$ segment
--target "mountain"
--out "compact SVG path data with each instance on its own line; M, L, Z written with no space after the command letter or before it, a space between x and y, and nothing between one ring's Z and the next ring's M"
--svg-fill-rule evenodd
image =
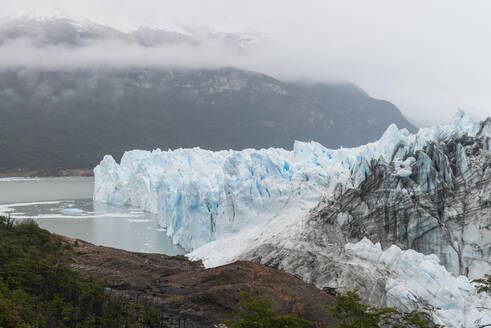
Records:
M470 280L490 273L491 173L491 117L482 122L460 112L450 124L423 129L413 134L392 124L378 141L354 148L329 149L315 142L296 142L293 150L275 149L212 152L199 149L183 149L175 151L132 151L125 153L119 165L108 155L95 169L94 201L136 206L159 215L160 222L174 241L191 251L188 257L203 260L205 266L212 267L240 260L248 260L285 270L321 288L337 292L358 288L365 301L378 306L393 306L406 312L430 308L435 321L450 327L478 327L473 323L491 324L491 313L481 309L491 308L491 297L480 297Z
M112 154L117 160L127 149L162 149L197 146L212 150L275 147L291 148L295 140L315 140L329 147L352 146L376 140L392 122L402 128L415 129L390 102L374 99L352 84L292 83L282 82L267 75L230 68L206 69L120 69L105 67L64 70L21 68L0 71L0 151L3 155L0 159L0 170L66 168L93 168L105 154Z
M415 129L391 103L371 98L364 92L351 84L299 83L282 82L267 75L230 68L189 69L144 63L145 58L134 58L139 64L126 67L120 64L72 65L54 60L35 65L27 64L9 64L0 68L0 152L5 155L0 159L0 172L61 169L92 169L104 154L112 154L118 161L124 151L135 148L142 149L192 147L197 146L213 150L273 147L291 148L295 140L315 140L329 147L353 146L377 139L389 124L393 123L411 130ZM182 49L199 53L210 47L234 56L252 52L267 41L256 33L226 33L169 24L165 26L137 26L120 28L62 15L44 17L32 16L11 17L0 20L0 49L32 49L55 58L58 51L68 56L75 54L82 57L99 50L108 52L115 43L117 51L138 51L162 56L168 50Z

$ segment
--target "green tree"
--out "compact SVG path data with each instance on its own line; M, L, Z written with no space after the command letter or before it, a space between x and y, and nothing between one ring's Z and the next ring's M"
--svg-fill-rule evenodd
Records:
M7 218L0 216L0 327L6 328L15 327L74 327L78 328L89 327L160 327L160 312L155 309L139 306L120 298L112 297L105 292L102 282L92 279L85 279L69 267L72 252L69 246L61 242L59 238L40 228L33 222L18 224Z
M364 304L356 290L336 296L336 301L328 307L328 312L339 321L338 325L332 328L431 328L442 327L433 323L430 313L426 312L415 312L409 313L401 312L393 308L379 308Z
M241 319L234 322L227 322L227 325L234 328L303 328L314 327L312 322L289 315L278 315L278 313L272 309L273 302L264 297L254 297L249 293L245 292L241 292L242 299L239 303L244 310L236 315Z
M491 292L491 275L489 274L485 274L485 277L480 279L476 279L471 282L478 284L477 285L477 293L486 293L490 294ZM479 328L490 327L491 327L491 324L486 324L482 325L479 325ZM483 308L483 309L487 310L491 310L488 308Z
M336 296L336 300L332 305L328 306L328 312L339 320L338 328L356 328L360 327L367 328L378 328L380 319L378 313L371 311L371 307L362 303L360 297L356 291L348 291L347 293Z
M485 274L485 278L477 279L471 281L477 284L477 293L491 293L491 275L489 274Z
M5 299L0 295L0 327L6 328L27 327L32 327L25 322L20 318L19 314L15 308L10 301Z

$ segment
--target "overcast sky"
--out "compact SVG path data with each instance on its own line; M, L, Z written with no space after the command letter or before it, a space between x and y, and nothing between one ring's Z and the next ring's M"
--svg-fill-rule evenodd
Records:
M50 15L57 12L89 19L123 29L131 29L141 24L166 27L175 24L183 26L203 27L222 32L256 32L266 38L264 49L248 56L222 58L220 51L206 53L198 63L206 66L207 58L215 65L221 63L260 71L282 79L348 80L360 86L373 96L391 101L397 105L407 117L424 123L447 121L459 108L482 117L491 115L491 1L419 0L404 1L400 0L305 0L301 1L285 0L194 0L86 0L82 1L64 0L1 0L1 14L6 15L20 15L25 14ZM133 55L137 61L138 53L129 51L125 58Z

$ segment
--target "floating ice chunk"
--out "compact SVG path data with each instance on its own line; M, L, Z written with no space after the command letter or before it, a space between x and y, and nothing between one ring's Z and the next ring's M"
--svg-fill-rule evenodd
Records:
M133 223L145 223L152 222L155 220L149 219L127 219L128 222Z
M66 208L60 211L62 214L73 215L77 215L82 214L85 212L81 209L75 208Z

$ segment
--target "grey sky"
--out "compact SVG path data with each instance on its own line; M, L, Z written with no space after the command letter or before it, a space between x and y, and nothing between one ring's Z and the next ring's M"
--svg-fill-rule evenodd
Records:
M267 47L248 56L234 58L209 48L200 58L189 56L188 61L196 61L197 65L211 63L217 66L221 63L256 70L286 79L307 78L319 80L349 80L366 90L373 96L394 102L408 117L423 122L447 121L458 107L479 116L491 115L491 20L491 1L419 0L406 1L394 0L306 0L302 1L282 0L246 0L171 1L163 0L86 0L82 1L64 0L2 0L1 11L4 15L36 14L45 15L61 12L78 17L82 17L124 29L129 29L144 24L167 27L172 22L180 25L203 26L218 31L255 31L267 38ZM121 60L137 60L142 54L133 48ZM171 61L173 53L177 60L184 61L177 53L169 52L166 60ZM69 61L70 54L63 54L63 60ZM82 58L90 58L86 53L76 55ZM102 58L99 53L93 58ZM37 53L32 59L40 58Z

